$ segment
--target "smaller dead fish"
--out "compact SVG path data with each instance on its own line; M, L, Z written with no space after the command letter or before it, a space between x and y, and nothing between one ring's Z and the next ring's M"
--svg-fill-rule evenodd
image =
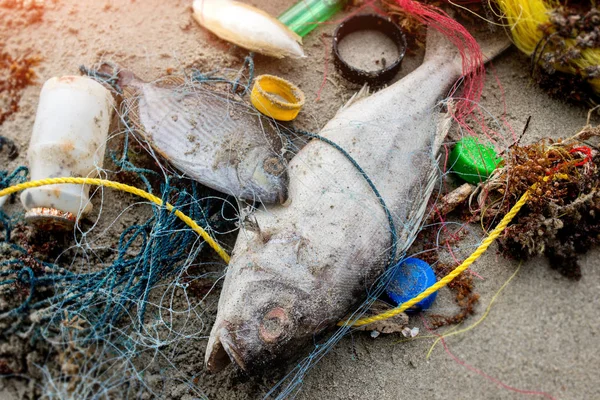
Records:
M277 131L280 127L259 113L238 96L215 85L190 83L179 77L167 77L151 83L142 81L129 72L120 71L120 85L124 88L124 109L138 132L146 139L157 152L187 176L207 186L238 198L268 203L285 202L287 198L287 162L281 155L284 145Z
M299 58L305 57L301 44L301 38L279 21L263 11L249 5L235 1L227 0L194 0L193 5L193 16L199 24L221 38L244 48L261 54L278 58L288 57Z

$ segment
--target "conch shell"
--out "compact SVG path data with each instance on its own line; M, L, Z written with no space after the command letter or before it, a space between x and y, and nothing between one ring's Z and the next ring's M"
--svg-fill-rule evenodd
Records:
M199 24L221 38L244 48L261 54L278 58L290 57L297 58L305 57L302 47L302 38L289 29L279 21L263 11L249 5L235 1L227 0L195 0L193 4L193 16Z

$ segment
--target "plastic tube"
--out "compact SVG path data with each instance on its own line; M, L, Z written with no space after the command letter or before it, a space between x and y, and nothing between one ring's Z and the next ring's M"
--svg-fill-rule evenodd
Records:
M316 28L321 23L326 21L343 8L348 0L301 0L280 15L278 19L291 30L300 36L303 37Z
M102 167L106 142L114 104L114 100L110 92L97 82L89 78L77 76L66 76L59 78L54 77L46 81L41 91L37 112L27 156L32 180L36 180L55 177L81 177L96 176L97 167ZM89 186L61 184L29 189L21 193L21 202L27 210L26 221L49 228L71 226L81 216L93 209L89 197Z

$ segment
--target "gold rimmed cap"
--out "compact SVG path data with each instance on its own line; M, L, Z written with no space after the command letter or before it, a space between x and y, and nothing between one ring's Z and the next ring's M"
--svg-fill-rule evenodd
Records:
M72 213L59 210L54 208L42 207L37 207L29 210L25 215L25 221L29 224L33 225L42 230L68 230L72 229L76 221L76 216Z

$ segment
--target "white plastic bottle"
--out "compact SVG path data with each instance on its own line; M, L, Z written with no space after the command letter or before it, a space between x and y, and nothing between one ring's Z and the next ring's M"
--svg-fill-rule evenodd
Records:
M87 77L75 76L65 76L60 78L54 77L45 82L41 91L37 112L27 156L29 164L31 180L58 177L96 177L97 167L102 167L106 142L114 104L114 100L110 92L99 83ZM69 227L93 208L89 198L89 185L60 184L28 189L21 193L21 201L27 212L25 217L27 221L46 228L59 227Z

